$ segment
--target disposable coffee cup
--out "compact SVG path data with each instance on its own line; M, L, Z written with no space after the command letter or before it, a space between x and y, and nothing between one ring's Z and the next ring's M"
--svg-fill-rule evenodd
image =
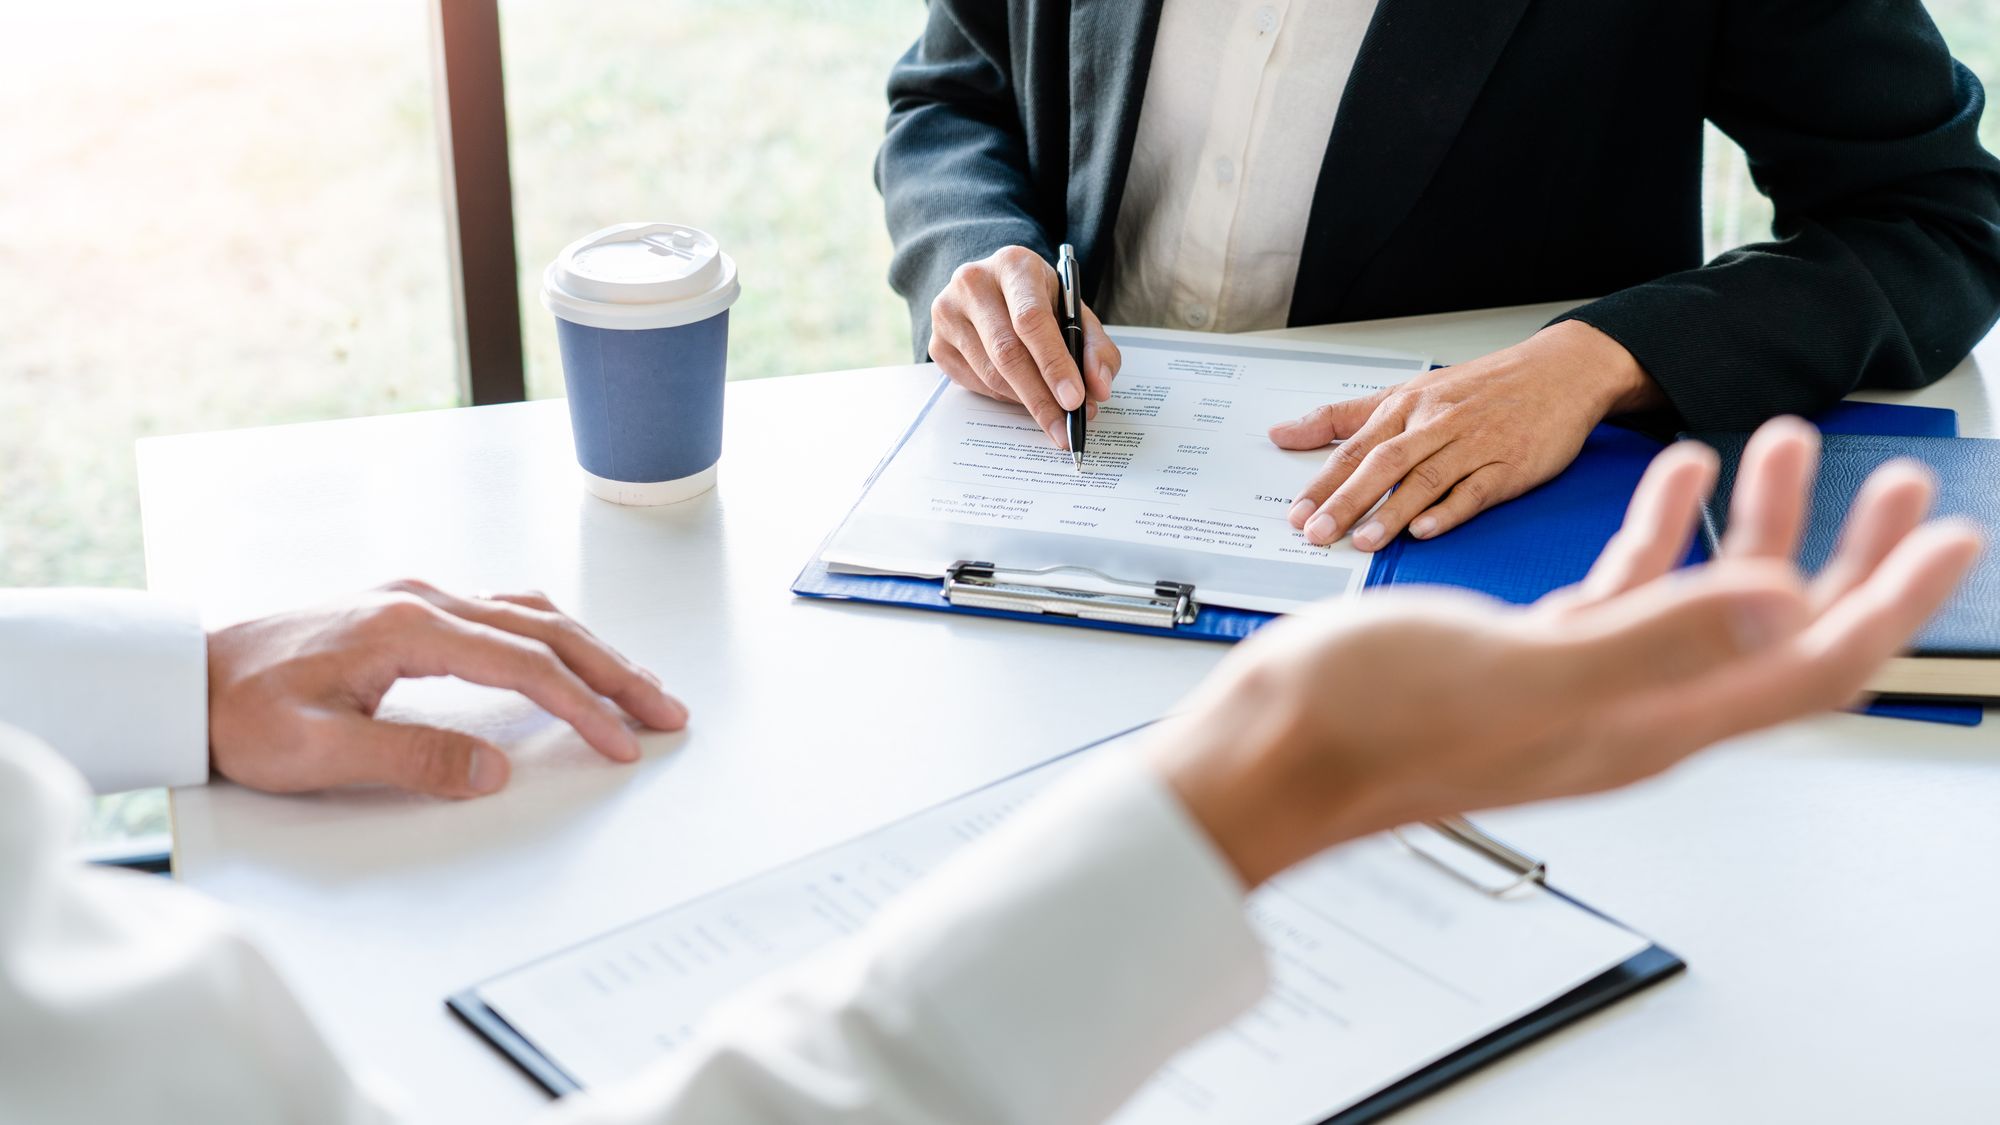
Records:
M740 292L735 264L704 231L673 223L626 223L603 229L567 245L543 273L542 302L555 316L576 451L588 491L613 503L656 506L690 499L714 487L721 449L728 311Z

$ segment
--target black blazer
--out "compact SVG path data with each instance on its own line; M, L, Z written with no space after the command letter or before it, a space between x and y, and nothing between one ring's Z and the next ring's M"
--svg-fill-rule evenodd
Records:
M1289 322L1311 324L1605 295L1569 313L1620 340L1657 381L1689 427L1742 429L1778 413L1816 411L1861 384L1907 388L1932 382L1967 354L2000 314L2000 165L1977 142L1984 91L1949 52L1918 0L1381 0L1342 100L1311 209ZM888 130L875 168L895 246L890 282L910 303L917 357L928 354L930 303L960 264L1017 243L1052 257L1055 241L1075 242L1092 292L1103 282L1162 0L931 0L927 28L890 74ZM1700 201L1704 117L1744 146L1757 184L1775 202L1775 239L1730 251L1704 266Z

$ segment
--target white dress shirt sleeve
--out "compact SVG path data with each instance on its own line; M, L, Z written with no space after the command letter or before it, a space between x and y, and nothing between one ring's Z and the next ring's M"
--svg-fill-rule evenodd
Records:
M1243 887L1164 782L1147 764L1123 755L1093 764L892 903L858 938L719 1007L698 1039L647 1076L570 1099L568 1125L649 1121L903 1125L940 1122L1051 1125L1101 1121L1179 1049L1238 1015L1263 994L1267 981L1262 947L1243 914Z
M206 635L193 609L154 595L130 590L0 590L0 721L36 735L62 750L98 793L204 783L208 777Z
M355 1123L387 1120L379 1105L338 1061L283 981L217 905L161 877L87 867L73 859L75 842L88 806L88 793L77 773L29 735L0 726L0 1121L76 1125L124 1122L244 1122Z
M1050 1125L1103 1119L1176 1050L1250 1006L1265 988L1263 951L1243 916L1241 887L1168 789L1143 763L1119 759L1089 768L909 892L853 942L786 971L722 1006L698 1039L635 1080L570 1098L549 1110L550 1125L760 1125L1030 1122ZM269 964L216 907L161 878L81 869L67 854L86 796L78 777L35 740L0 726L0 1120L53 1123L270 1121L347 1123L392 1120L386 1101L346 1069Z

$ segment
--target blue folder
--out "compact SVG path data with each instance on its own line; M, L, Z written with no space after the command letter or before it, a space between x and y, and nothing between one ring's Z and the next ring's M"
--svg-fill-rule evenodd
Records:
M1441 537L1426 541L1403 535L1375 555L1366 586L1429 584L1471 589L1514 604L1525 604L1582 579L1623 519L1626 507L1647 464L1665 446L1661 439L1607 423L1596 428L1571 466L1549 482L1510 502L1488 510ZM951 605L938 579L835 573L816 555L795 580L792 592L805 597L870 601L916 608L1233 643L1273 618L1271 614L1203 605L1195 621L1169 630L1135 625ZM1843 401L1814 420L1824 432L1957 437L1957 416L1951 410ZM1970 726L1980 723L1984 711L1976 705L1881 701L1864 708L1871 714ZM1706 555L1697 536L1691 545L1688 563L1700 562Z

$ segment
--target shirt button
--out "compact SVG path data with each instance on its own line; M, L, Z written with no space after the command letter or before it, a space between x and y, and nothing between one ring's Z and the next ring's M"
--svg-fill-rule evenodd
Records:
M1268 34L1276 31L1280 23L1279 15L1275 9L1268 6L1258 8L1255 14L1256 24L1260 34Z
M1205 306L1198 304L1194 304L1187 307L1184 313L1184 318L1189 327L1200 328L1207 322L1209 313Z
M1235 174L1235 169L1233 161L1226 157L1216 158L1214 165L1214 170L1217 181L1222 184L1227 184L1233 181Z

